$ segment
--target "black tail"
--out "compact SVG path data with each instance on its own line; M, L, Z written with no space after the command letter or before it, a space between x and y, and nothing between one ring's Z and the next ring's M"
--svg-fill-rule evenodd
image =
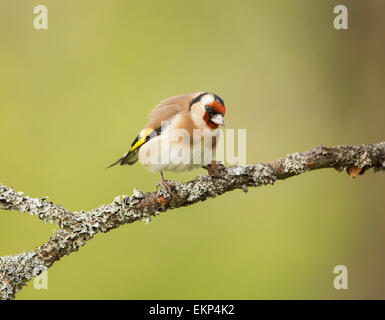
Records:
M107 167L108 168L112 167L120 163L120 165L126 165L124 164L133 165L138 159L138 150L140 149L137 149L131 152L127 152L127 153L123 155L124 156L112 164Z

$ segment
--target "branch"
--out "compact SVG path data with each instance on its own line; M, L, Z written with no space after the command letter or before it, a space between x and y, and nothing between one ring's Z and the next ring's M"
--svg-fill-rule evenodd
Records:
M48 241L33 251L11 256L0 257L0 299L13 299L16 293L31 279L51 267L54 262L59 260L64 256L76 251L97 233L107 232L124 224L139 221L148 222L151 217L168 210L190 205L208 198L215 198L229 191L240 189L247 192L247 188L265 185L313 170L324 168L334 168L339 171L346 170L352 178L363 173L368 169L373 167L376 171L385 170L385 141L377 144L329 147L321 146L309 151L298 153L290 154L283 158L271 162L251 165L226 167L218 163L211 164L207 168L209 175L200 175L194 180L185 183L169 182L170 190L164 189L144 194L136 188L131 196L124 195L116 197L112 203L104 205L90 211L71 212L60 206L43 199L30 198L22 193L0 184L0 210L12 210L31 214L46 222L56 224L59 229Z

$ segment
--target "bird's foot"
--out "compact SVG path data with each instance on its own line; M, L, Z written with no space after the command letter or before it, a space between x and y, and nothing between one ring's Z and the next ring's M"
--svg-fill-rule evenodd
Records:
M223 164L221 162L213 160L211 163L205 166L202 166L203 168L207 170L209 175L212 176L221 176L221 174L225 168Z
M157 190L159 188L161 188L165 190L170 194L171 194L171 184L165 180L164 181L163 179L159 181L156 186Z
M160 186L161 187L163 191L164 190L170 195L172 194L171 185L168 181L164 179L163 173L161 170L161 179L158 183L157 186L157 190Z

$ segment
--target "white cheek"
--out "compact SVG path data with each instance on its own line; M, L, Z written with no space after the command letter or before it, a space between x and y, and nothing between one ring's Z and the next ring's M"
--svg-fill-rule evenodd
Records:
M198 103L193 107L194 109L192 113L192 118L197 127L202 128L207 128L207 124L203 119L203 117L206 111L205 108L206 105L211 103L215 101L215 97L213 95L209 94L202 97L202 98L199 103L198 105Z
M201 112L193 112L192 114L192 118L197 127L202 128L206 128L207 126L208 125L204 122L203 117L205 111L203 110L199 111ZM197 108L198 110L200 109L198 108Z

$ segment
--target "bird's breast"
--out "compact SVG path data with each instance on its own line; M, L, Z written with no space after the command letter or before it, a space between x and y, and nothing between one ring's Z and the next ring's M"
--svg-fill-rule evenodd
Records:
M210 134L200 133L196 131L193 136L179 132L168 130L157 136L146 143L141 147L138 154L139 162L149 170L153 172L161 171L172 171L176 172L192 170L206 164L211 163L215 155L216 145L216 140L220 132L215 132L211 131Z

